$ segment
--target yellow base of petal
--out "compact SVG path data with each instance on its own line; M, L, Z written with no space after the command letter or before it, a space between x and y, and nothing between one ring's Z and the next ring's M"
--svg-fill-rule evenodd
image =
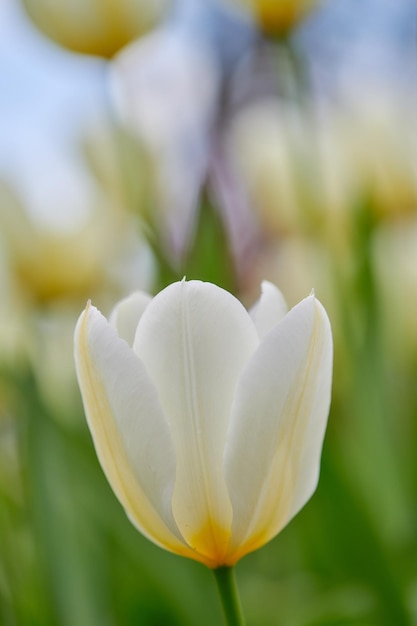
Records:
M227 560L227 551L230 535L230 529L221 528L214 520L208 520L207 522L199 532L188 539L191 546L202 558L207 566L214 569L224 565L228 565Z
M256 534L256 536L250 537L250 539L237 548L234 552L229 552L225 561L225 565L229 566L233 566L242 558L248 554L260 548L266 544L272 537L265 532Z

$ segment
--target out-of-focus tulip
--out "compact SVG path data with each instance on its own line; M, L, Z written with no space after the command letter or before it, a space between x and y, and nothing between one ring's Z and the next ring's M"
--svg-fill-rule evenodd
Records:
M94 282L102 280L101 274L100 257L91 242L92 233L85 230L69 234L56 234L40 233L34 246L16 259L16 270L22 286L40 302L44 302L62 297L85 293L86 288L93 289ZM75 260L78 268L75 271Z
M118 304L109 323L91 303L80 316L75 333L75 359L79 383L89 424L101 465L112 487L134 525L157 545L215 568L236 563L241 557L265 544L281 530L310 498L317 484L322 444L329 410L332 364L332 337L327 313L312 294L287 313L282 295L271 283L264 283L261 297L249 314L234 296L210 283L184 281L172 284L152 299L145 294L136 294Z
M23 4L34 23L42 32L56 42L74 52L96 55L109 58L128 43L144 33L160 21L171 4L171 0L92 0L60 0L56 2L50 2L46 0L23 0Z
M202 184L206 176L212 127L216 112L219 84L218 68L209 47L172 27L158 30L129 46L117 56L112 66L112 72L115 103L122 121L139 143L145 156L151 201L146 202L154 211L149 215L158 233L163 235L164 244L171 252L180 253L192 229L194 214Z
M255 21L263 32L270 36L284 35L292 29L303 19L319 4L320 0L239 0L240 4L244 5L252 14Z
M100 121L90 125L83 139L83 148L90 172L94 177L99 186L104 198L110 202L116 211L123 214L129 213L133 210L144 218L148 205L153 206L155 199L153 194L155 174L145 151L135 137L119 125Z
M91 215L70 229L47 228L34 217L30 217L12 188L0 181L0 286L2 297L0 301L0 365L9 368L28 362L34 364L34 372L39 388L49 405L53 405L53 415L72 419L77 413L71 401L77 397L74 369L71 365L74 319L88 295L93 295L106 308L118 297L131 291L133 274L136 282L147 288L152 278L152 267L149 253L136 235L132 216L105 205L106 197L100 197L100 210L92 211Z
M70 301L78 303L84 301L88 294L103 290L111 291L117 281L110 279L125 258L125 275L129 264L128 253L134 243L136 250L140 249L140 242L136 239L132 243L132 233L134 229L131 216L114 210L112 206L106 206L106 198L100 198L101 208L92 211L90 216L70 228L63 229L46 227L35 219L31 218L13 190L0 186L0 199L2 206L0 217L0 231L1 243L4 249L4 263L9 276L9 281L21 301L31 305L48 305L55 301ZM126 290L122 284L121 291Z
M414 368L417 363L417 318L416 314L417 300L417 218L411 220L405 220L396 224L388 223L381 225L374 234L373 247L373 263L378 289L380 314L385 330L384 336L390 353L394 356L395 362L408 365L412 363Z
M318 115L311 107L285 106L273 100L263 101L242 110L233 121L228 138L228 154L237 167L253 205L267 234L282 235L307 232L325 240L337 255L343 255L352 244L355 211L359 204L366 206L375 219L394 218L415 211L417 206L417 172L415 167L417 146L410 110L403 103L391 100L382 106L362 96L355 104L326 109L325 115Z
M294 108L280 109L275 101L266 100L243 109L233 120L227 140L229 157L234 162L247 193L267 233L271 232L275 235L281 235L298 229L300 224L301 198L301 188L295 165L300 162L304 148L304 139L297 129L302 121Z
M325 240L337 255L342 255L346 249L351 235L351 207L355 197L355 179L352 165L336 137L330 124L319 120L309 107L301 108L295 105L279 105L276 100L270 99L259 102L244 109L233 120L227 140L228 155L237 168L244 187L258 218L265 237L274 241L278 238L304 234L317 236L321 240Z
M377 218L394 218L417 212L417 129L414 104L409 102L408 98L399 96L395 97L384 92L377 93L360 99L339 114L338 142L341 150L343 146L354 169L356 180L356 189L369 200Z

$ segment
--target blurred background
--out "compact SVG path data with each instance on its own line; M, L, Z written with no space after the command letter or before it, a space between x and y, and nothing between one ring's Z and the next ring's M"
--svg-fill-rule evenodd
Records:
M292 306L314 289L331 317L335 342L334 390L319 487L311 502L272 543L238 563L237 575L248 626L397 626L417 624L417 385L417 3L411 0L177 0L1 0L0 11L0 624L7 626L212 626L223 621L211 573L202 566L169 554L150 544L132 528L101 472L85 422L74 371L71 340L75 323L88 297L107 315L115 301L136 288L154 292L184 276L212 281L234 292L249 307L258 296L262 278L278 284Z

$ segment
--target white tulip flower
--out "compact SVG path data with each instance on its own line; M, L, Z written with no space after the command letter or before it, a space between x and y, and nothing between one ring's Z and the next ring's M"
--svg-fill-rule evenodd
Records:
M186 280L169 286L153 298L138 292L118 304L108 322L90 302L80 317L75 332L75 362L86 414L100 463L113 489L134 525L148 538L165 549L196 560L214 569L235 564L240 558L271 540L296 514L313 494L318 480L321 451L329 409L332 371L332 337L327 313L312 293L287 313L282 294L271 283L263 282L261 299L249 313L234 296L213 284Z

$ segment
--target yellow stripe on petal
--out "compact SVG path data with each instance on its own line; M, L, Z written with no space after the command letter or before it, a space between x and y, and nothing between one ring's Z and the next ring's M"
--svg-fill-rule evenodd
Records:
M234 515L229 558L234 559L258 547L276 535L309 499L317 484L321 451L329 409L332 368L332 341L329 321L323 308L313 295L296 306L268 333L251 359L238 384L225 453L226 478Z
M199 532L189 537L190 545L201 555L206 559L206 563L209 567L214 568L227 564L227 552L230 535L230 528L222 528L214 519L209 519Z

